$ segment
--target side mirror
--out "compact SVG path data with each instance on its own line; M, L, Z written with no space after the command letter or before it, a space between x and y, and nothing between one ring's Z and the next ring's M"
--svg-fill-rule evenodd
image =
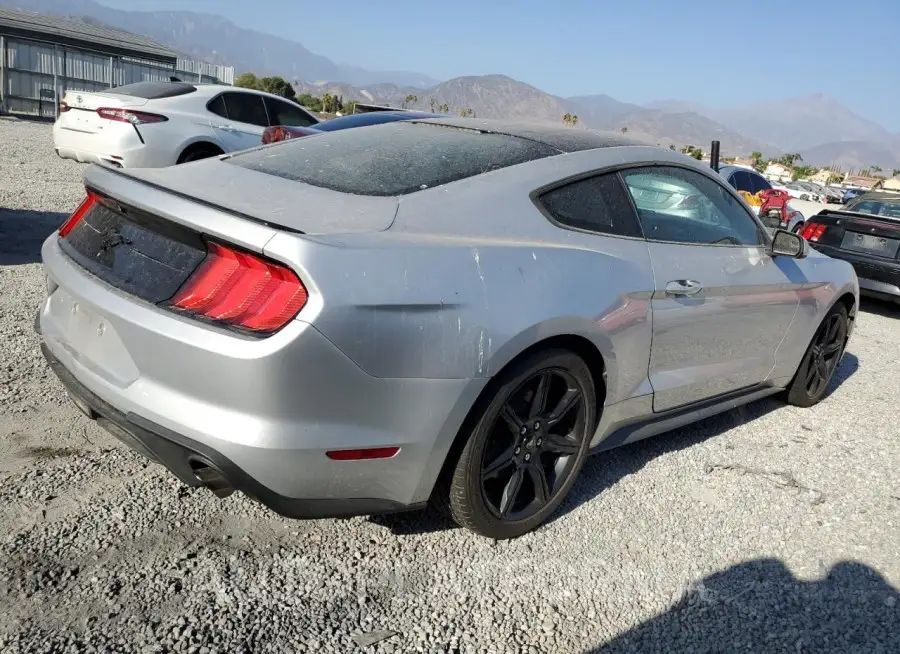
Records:
M809 250L809 244L804 238L795 233L780 229L775 231L772 242L772 246L771 250L772 256L783 256L800 259L807 257Z

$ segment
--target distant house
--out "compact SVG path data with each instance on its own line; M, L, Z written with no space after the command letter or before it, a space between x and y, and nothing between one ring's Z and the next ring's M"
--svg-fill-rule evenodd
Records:
M770 163L766 168L764 172L764 176L771 181L782 182L786 182L791 181L793 171L791 167L776 163Z
M887 191L900 192L900 175L884 180L881 180L875 185L871 188Z
M853 188L861 188L869 190L873 188L877 183L884 181L878 178L860 176L846 176L842 183L842 186Z
M843 177L842 175L831 170L823 168L813 175L807 178L807 180L813 182L821 184L828 184L828 179L835 175L839 177Z

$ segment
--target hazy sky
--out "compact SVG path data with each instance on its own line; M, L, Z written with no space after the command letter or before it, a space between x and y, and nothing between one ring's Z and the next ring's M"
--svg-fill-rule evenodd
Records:
M733 105L816 92L829 94L858 113L900 133L900 0L569 0L561 3L542 0L457 0L445 3L422 0L339 0L334 3L287 0L99 0L104 4L124 9L189 10L224 15L239 25L297 40L312 51L336 61L372 69L410 70L442 79L463 75L502 73L558 95L606 93L621 100L640 103L660 99L685 99L715 105Z

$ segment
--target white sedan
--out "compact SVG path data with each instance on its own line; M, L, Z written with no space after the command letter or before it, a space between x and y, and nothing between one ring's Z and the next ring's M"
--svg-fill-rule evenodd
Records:
M802 185L795 182L788 182L780 185L774 185L773 188L785 191L793 198L806 201L821 202L822 200L820 194Z
M228 86L153 81L131 84L99 92L68 91L60 104L59 116L53 127L54 146L57 153L64 158L125 168L163 167L259 146L264 129L271 125L309 126L319 122L317 118L296 103L268 93Z

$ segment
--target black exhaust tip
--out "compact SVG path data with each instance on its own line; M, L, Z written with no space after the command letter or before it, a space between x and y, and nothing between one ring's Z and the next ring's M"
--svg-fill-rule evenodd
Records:
M225 498L234 493L234 489L225 477L220 471L205 463L198 461L192 461L191 466L194 476L204 486L214 493L218 498Z

